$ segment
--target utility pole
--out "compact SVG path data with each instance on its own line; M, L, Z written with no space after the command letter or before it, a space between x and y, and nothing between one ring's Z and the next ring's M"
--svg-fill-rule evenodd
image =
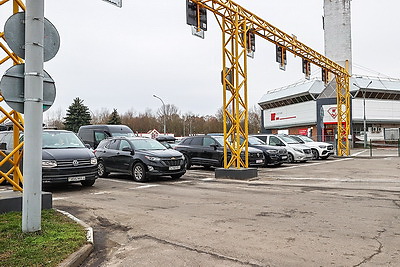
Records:
M152 96L158 99L162 102L163 112L163 130L165 136L166 134L166 115L165 104L163 100L159 97L155 95Z
M24 164L23 168L24 178L24 184L22 210L22 228L23 232L33 232L41 230L41 225L42 175L42 133L43 111L43 85L44 73L43 69L44 55L44 0L26 0L25 28L25 72L24 77L25 81L24 96L25 96L24 103L25 123L24 132Z

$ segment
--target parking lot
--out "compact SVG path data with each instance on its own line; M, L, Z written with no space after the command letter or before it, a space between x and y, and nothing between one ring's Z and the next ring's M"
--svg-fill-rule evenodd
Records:
M400 262L400 186L399 179L400 160L395 150L383 150L370 159L367 151L361 150L354 153L357 157L343 158L332 158L296 164L286 164L278 168L260 168L258 178L247 180L214 179L214 171L198 167L191 168L181 179L158 178L148 183L136 183L129 176L111 174L109 178L98 179L93 187L86 188L76 184L48 188L53 194L53 206L71 213L94 228L95 250L83 266L273 266L398 266Z

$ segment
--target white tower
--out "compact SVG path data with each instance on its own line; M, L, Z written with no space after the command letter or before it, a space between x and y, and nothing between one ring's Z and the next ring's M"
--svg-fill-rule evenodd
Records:
M351 13L350 4L351 0L324 0L324 29L325 51L325 56L344 67L346 67L346 60L349 60L349 73L352 74L352 63L351 28Z

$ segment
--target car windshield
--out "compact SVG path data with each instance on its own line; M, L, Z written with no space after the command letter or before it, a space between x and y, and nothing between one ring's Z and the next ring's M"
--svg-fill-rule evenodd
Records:
M299 136L297 137L301 139L305 142L313 142L315 141L310 138L306 136Z
M130 139L131 142L136 150L164 150L167 148L164 146L159 142L155 140L151 139Z
M43 142L42 144L42 148L46 149L69 148L82 148L86 147L84 145L78 137L72 132L43 132L42 138Z
M265 145L266 143L259 139L260 138L252 137L248 137L248 141L250 145Z
M299 144L299 142L288 136L279 136L283 141L289 144Z

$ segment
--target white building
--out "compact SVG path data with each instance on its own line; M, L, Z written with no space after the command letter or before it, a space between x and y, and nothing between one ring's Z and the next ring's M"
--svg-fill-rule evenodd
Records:
M292 134L309 134L319 141L334 142L337 126L337 111L335 85L333 81L326 88L322 81L314 79L285 87L269 91L260 99L259 104L262 108L262 131L276 133L280 132ZM380 141L398 140L400 124L400 80L368 77L353 76L350 81L351 105L351 132L354 141L364 141L364 114L366 123L367 140Z

